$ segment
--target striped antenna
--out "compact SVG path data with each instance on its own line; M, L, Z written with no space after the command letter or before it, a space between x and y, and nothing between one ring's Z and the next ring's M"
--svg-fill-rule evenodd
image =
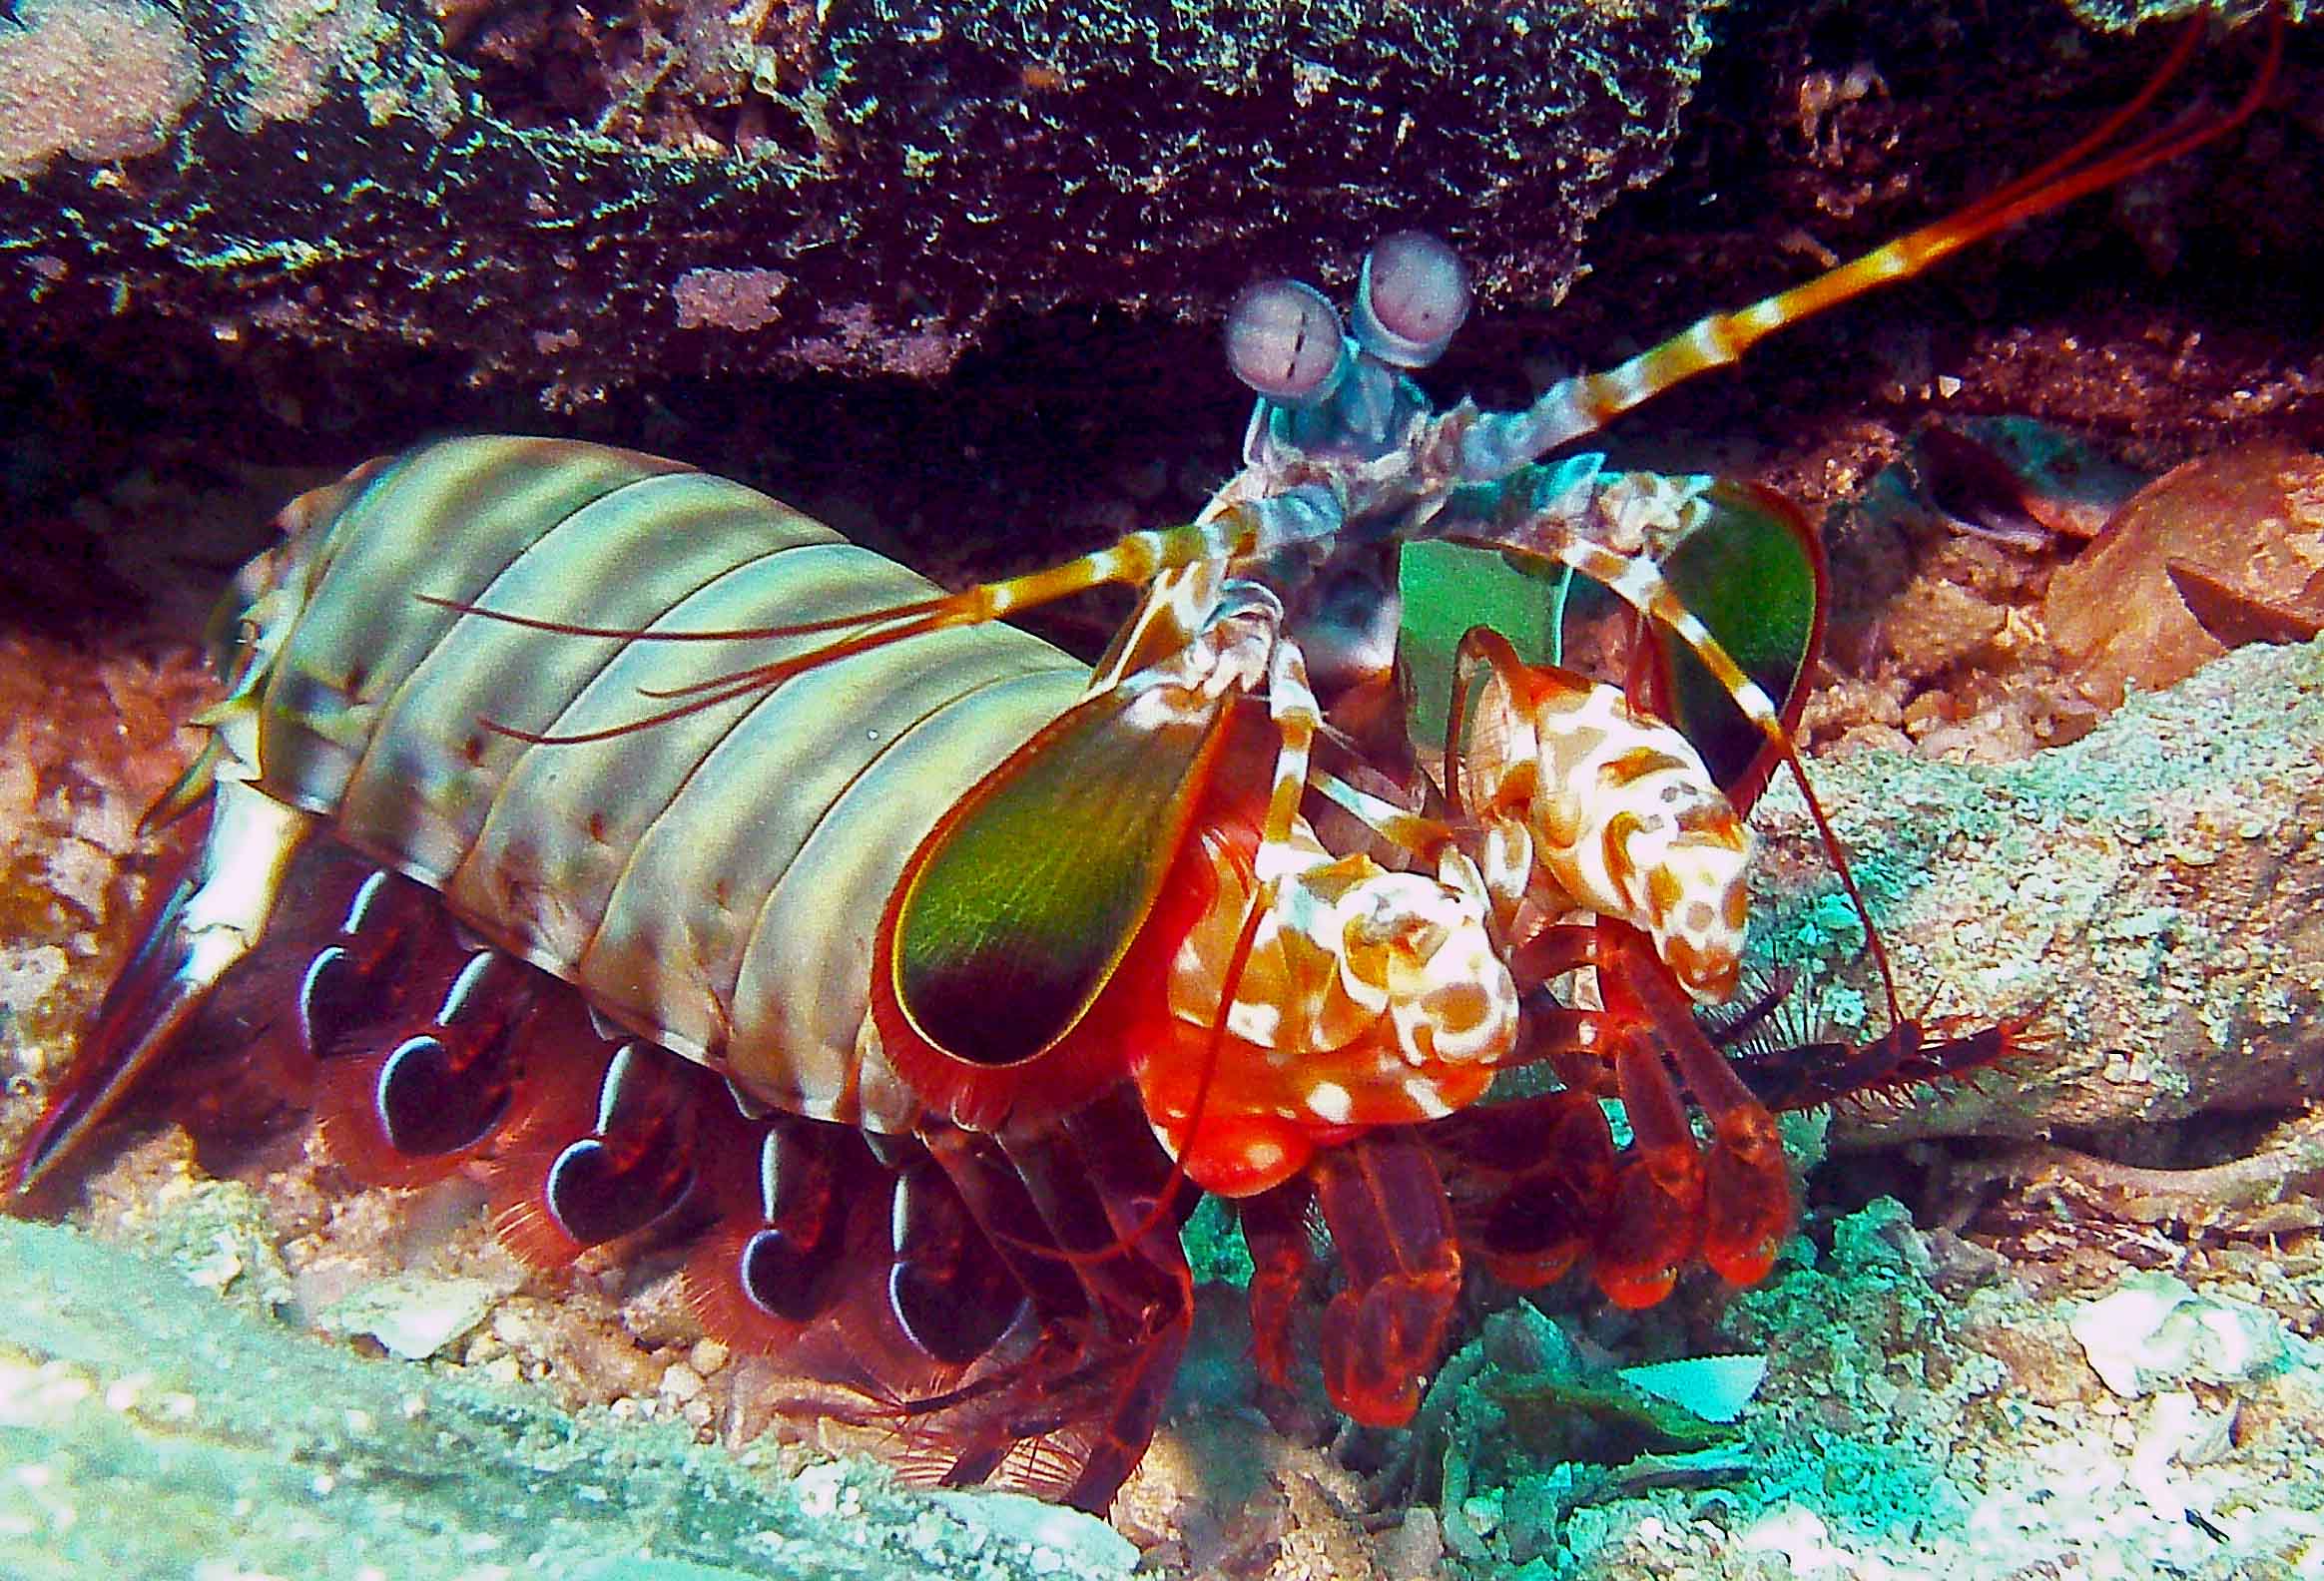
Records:
M1101 585L1149 583L1162 573L1199 563L1244 558L1263 546L1265 526L1257 510L1232 507L1188 525L1130 533L1110 546L1044 570L904 603L802 622L734 628L665 630L576 624L424 594L412 595L421 604L477 619L567 636L649 642L742 642L834 633L832 640L774 661L748 666L669 690L641 689L643 697L671 705L604 729L572 734L537 734L487 719L479 722L490 732L530 745L565 746L598 742L644 731L776 688L795 676L854 655L937 631L991 622Z
M2192 18L2170 55L2138 95L2068 150L1975 203L1811 279L1732 312L1710 314L1689 328L1612 368L1561 380L1521 412L1481 414L1463 439L1465 469L1473 479L1498 478L1566 443L1596 432L1616 417L1703 371L1735 364L1758 340L1886 283L1919 274L1953 254L2012 226L2191 152L2239 127L2255 113L2272 89L2284 51L2285 22L2279 7L2272 12L2266 58L2250 87L2232 111L2156 131L2109 153L2105 146L2146 109L2191 58L2206 17Z

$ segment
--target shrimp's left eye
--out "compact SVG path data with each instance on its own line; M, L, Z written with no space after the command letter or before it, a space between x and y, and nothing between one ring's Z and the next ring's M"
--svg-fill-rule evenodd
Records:
M1263 398L1287 406L1310 406L1329 398L1345 375L1348 361L1341 319L1327 298L1313 286L1287 278L1254 284L1238 296L1229 311L1226 327L1227 355L1236 376Z

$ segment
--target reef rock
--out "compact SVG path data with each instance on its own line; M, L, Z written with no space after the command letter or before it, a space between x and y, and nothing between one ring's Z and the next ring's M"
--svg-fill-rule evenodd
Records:
M1882 1112L1846 1114L1835 1138L1855 1145L1931 1136L2044 1137L2057 1130L2158 1125L2206 1112L2289 1111L2324 1093L2324 644L2249 647L2212 663L2169 691L2134 697L2085 739L2007 766L1955 765L1875 751L1818 762L1813 772L1897 964L1906 1011L1964 1031L2027 1016L2031 1048L1976 1084L1957 1083ZM1827 1014L1867 1035L1886 1030L1876 983L1857 958L1862 929L1819 871L1829 871L1796 793L1779 785L1763 803L1757 826L1772 837L1770 946L1776 958L1804 968L1848 958L1848 970L1811 989Z
M225 1306L170 1271L65 1231L0 1221L0 1416L12 1471L0 1493L0 1573L27 1578L120 1574L475 1577L532 1573L661 1581L976 1576L1127 1575L1136 1550L1094 1519L1009 1497L905 1494L868 1465L815 1464L788 1476L691 1443L682 1431L569 1418L538 1390L497 1388L354 1355Z
M640 374L824 368L933 376L1005 315L1099 302L1213 317L1227 296L1268 269L1312 271L1318 250L1344 264L1380 233L1417 225L1491 238L1475 262L1495 291L1554 296L1576 272L1582 230L1618 193L1660 174L1708 41L1698 0L1607 6L1556 0L1413 7L1358 0L1294 8L1069 4L626 0L583 6L443 0L29 0L0 30L0 174L21 184L0 195L0 321L13 335L157 305L226 339L274 332L353 354L454 347L480 378L532 379L569 405Z

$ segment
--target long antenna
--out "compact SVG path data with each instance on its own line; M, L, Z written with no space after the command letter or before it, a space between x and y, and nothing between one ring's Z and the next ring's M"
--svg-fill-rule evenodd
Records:
M1716 313L1612 368L1559 381L1521 412L1480 414L1463 440L1464 456L1476 476L1498 476L1604 427L1612 419L1698 373L1733 364L1764 337L1887 283L1920 274L1945 258L2014 225L2179 157L2230 133L2256 113L2274 86L2284 51L2286 24L2281 7L2272 10L2264 65L2231 112L2164 128L2106 154L2106 146L2157 97L2191 57L2208 15L2193 16L2170 55L2140 93L2067 150L1981 200L1792 287L1730 312Z

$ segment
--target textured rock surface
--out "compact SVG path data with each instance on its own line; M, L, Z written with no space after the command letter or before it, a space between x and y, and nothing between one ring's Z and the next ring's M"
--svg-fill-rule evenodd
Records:
M1939 764L1878 752L1821 761L1815 777L1897 960L1909 1013L1934 991L1933 1017L1978 1026L2036 1010L2039 1047L1977 1087L1958 1085L1920 1097L1887 1122L1843 1119L1843 1138L2044 1134L2176 1121L2201 1111L2286 1109L2324 1090L2324 645L2244 648L2165 693L2135 699L2081 741L2006 767ZM1859 948L1862 929L1829 891L1823 900L1780 912L1765 936L1779 959L1828 960ZM1759 814L1788 883L1824 867L1796 793L1779 786ZM1857 970L1823 991L1824 1009L1884 1026L1872 979Z
M15 27L0 31L0 177L35 177L59 156L93 164L151 155L163 147L201 86L193 47L173 16L136 0L81 0L81 4L29 0L18 9Z
M1404 1520L1341 1576L1619 1581L1681 1575L1721 1581L1809 1575L1841 1581L1990 1581L2054 1574L2290 1580L2324 1560L2324 1479L2309 1462L2324 1356L2292 1326L2312 1322L2319 1286L2313 1259L2246 1267L2192 1266L2189 1279L2101 1276L2089 1290L2035 1292L2001 1275L2001 1261L1947 1232L1921 1232L1895 1200L1877 1199L1794 1242L1767 1283L1706 1312L1687 1329L1660 1316L1513 1309L1486 1319L1482 1337L1446 1366L1411 1439L1392 1450L1390 1479L1409 1492ZM1607 1355L1700 1358L1624 1371L1624 1378L1720 1370L1760 1378L1733 1426L1694 1433L1699 1448L1648 1432L1587 1373ZM2128 1401L2100 1382L2123 1348L2140 1353L2151 1392Z
M0 327L62 342L150 313L187 354L258 362L280 398L363 365L374 411L477 382L570 411L673 377L828 369L934 377L972 345L1070 355L1100 305L1155 323L1207 324L1240 285L1275 270L1349 277L1361 246L1402 225L1446 231L1478 266L1489 307L1549 305L1583 283L1556 336L1634 337L1749 289L1888 233L2061 147L2159 58L2164 30L2100 49L2050 0L1837 12L1679 0L1640 4L1211 6L962 4L484 0L207 0L171 10L141 0L47 1L0 23L0 104L39 105L1 152L0 277ZM2195 232L2227 226L2252 255L2314 245L2315 221L2295 199L2313 154L2296 138L2232 181L2150 183L2121 219L2160 267L2181 258ZM1678 163L1625 239L1600 246L1602 210ZM104 93L86 80L98 17L109 41ZM2314 49L2301 37L2291 80L2305 85ZM2041 249L2066 276L2081 247Z
M278 334L346 351L442 349L483 377L515 376L577 401L646 372L826 368L935 376L1002 316L1104 303L1208 317L1251 277L1415 224L1491 238L1477 256L1496 290L1552 295L1574 276L1583 227L1621 190L1660 173L1707 39L1695 0L1606 7L1565 0L1415 7L1354 0L1307 6L1052 4L650 0L590 7L393 0L201 0L174 13L134 0L101 0L102 27L52 3L0 24L0 105L39 104L42 120L0 145L0 173L29 179L0 200L7 319L36 328L150 303L233 336ZM87 80L101 31L115 71L102 95Z
M2277 642L2324 628L2324 458L2295 445L2237 446L2176 469L2130 502L2094 541L2052 577L2044 607L2049 637L2070 660L2077 687L2108 708L2120 702L2126 685L2150 692L2169 686L2225 651L2224 642L2248 641L2254 629L2269 630Z
M2209 0L2066 0L2073 12L2094 27L2115 30L2129 29L2150 21L2183 18L2206 8ZM2283 0L2283 10L2293 21L2305 21L2313 9L2308 0Z
M354 1355L229 1309L170 1270L56 1229L0 1221L0 1572L29 1581L100 1575L214 1575L478 1581L531 1573L660 1581L845 1578L1127 1574L1135 1550L1091 1518L1018 1499L906 1495L867 1468L825 1465L788 1477L658 1429L572 1419L533 1389L492 1389Z
M124 956L144 866L135 825L145 808L177 776L195 739L181 724L211 685L188 650L119 651L93 661L84 651L32 632L0 634L0 1039L19 1079L44 1074L103 991L89 966Z

